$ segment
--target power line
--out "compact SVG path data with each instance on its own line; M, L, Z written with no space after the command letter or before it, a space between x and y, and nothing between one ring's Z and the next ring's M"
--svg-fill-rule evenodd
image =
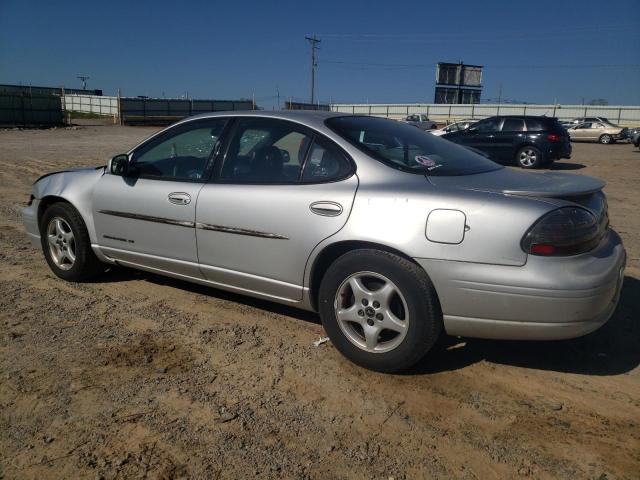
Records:
M473 38L473 42L480 41L486 41L499 40L507 38L533 38L540 39L540 34L537 30L536 32L517 30L515 31L495 30L483 32L482 31L442 32L397 33L379 33L375 32L369 33L325 33L319 34L324 38L339 40L442 40L448 41L458 39ZM592 36L595 34L607 31L617 31L628 29L637 30L637 24L611 24L607 25L600 25L596 28L588 26L579 26L571 28L565 27L561 30L559 30L549 33L545 33L545 38L554 38L563 36L585 34Z
M523 69L531 69L578 68L640 68L640 64L596 64L574 65L567 64L545 65L531 65L519 64L507 65L508 64L498 65L484 64L485 68ZM357 62L341 60L323 60L322 64L329 64L358 67L387 68L435 68L435 64L410 64L390 63L368 62Z

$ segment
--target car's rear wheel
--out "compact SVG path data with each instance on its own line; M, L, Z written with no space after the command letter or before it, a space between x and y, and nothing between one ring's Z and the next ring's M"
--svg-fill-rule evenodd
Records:
M613 142L613 138L612 136L607 134L602 134L599 139L599 143L604 144L609 144Z
M319 293L319 309L324 328L336 348L353 362L366 368L384 372L394 372L406 369L418 362L431 348L438 338L442 329L442 315L435 290L427 274L417 265L406 259L391 253L377 250L363 249L344 254L329 267L322 280Z
M542 151L535 147L531 146L525 146L518 150L516 157L517 162L520 167L529 169L540 168L544 164L544 160L543 156Z
M41 243L45 258L52 271L59 277L66 280L78 282L88 279L103 270L104 266L94 254L86 227L82 218L76 209L70 204L61 202L54 204L47 208L42 217L40 225Z

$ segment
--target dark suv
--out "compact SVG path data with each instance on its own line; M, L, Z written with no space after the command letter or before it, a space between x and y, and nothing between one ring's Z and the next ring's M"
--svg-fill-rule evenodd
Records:
M541 116L497 116L483 119L466 130L448 133L440 137L462 145L474 148L483 152L491 159L501 163L516 163L524 168L541 168L560 158L570 158L571 152L570 140L567 132L561 125L556 118Z

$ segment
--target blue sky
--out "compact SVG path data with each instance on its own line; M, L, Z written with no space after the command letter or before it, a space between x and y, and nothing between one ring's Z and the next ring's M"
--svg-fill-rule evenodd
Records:
M259 105L272 108L278 88L282 98L309 99L309 46L303 36L317 34L322 40L318 59L317 94L321 101L348 102L432 102L436 61L459 61L485 65L483 99L496 98L501 84L503 99L543 103L579 103L601 97L613 104L640 104L640 1L489 1L315 1L116 1L58 1L0 0L0 82L79 87L78 73L89 74L88 88L102 88L106 94L114 94L119 86L124 94L175 97L188 93L190 97L223 99L255 96Z

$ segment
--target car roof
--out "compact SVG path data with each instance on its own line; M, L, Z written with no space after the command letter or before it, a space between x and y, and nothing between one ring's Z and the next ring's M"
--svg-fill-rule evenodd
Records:
M497 115L494 117L505 118L514 118L535 119L552 119L557 118L544 115Z
M188 120L225 116L249 116L270 118L287 119L299 121L324 119L341 116L352 116L352 114L337 112L314 110L280 110L276 111L256 110L232 110L230 111L220 111L204 113L188 117Z

